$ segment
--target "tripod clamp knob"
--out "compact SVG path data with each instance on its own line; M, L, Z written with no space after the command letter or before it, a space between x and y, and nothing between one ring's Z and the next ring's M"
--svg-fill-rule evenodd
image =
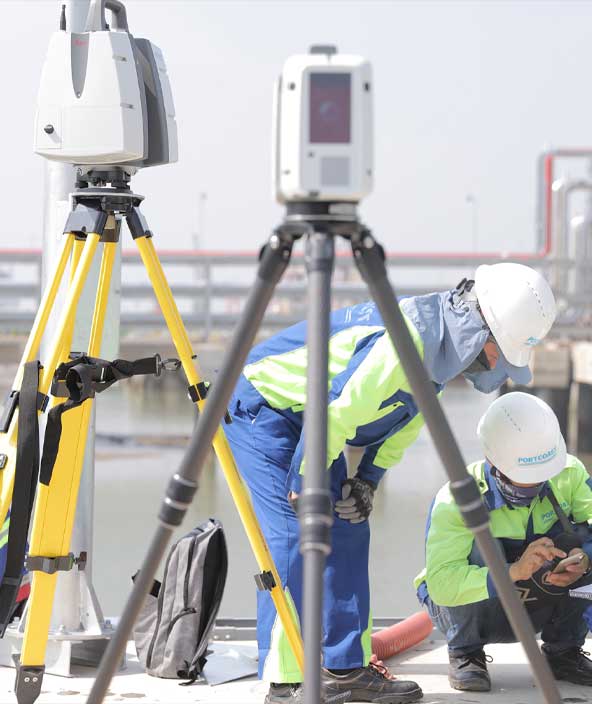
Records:
M156 375L157 377L161 375L163 371L166 372L174 372L178 371L182 364L180 359L172 358L167 358L163 360L157 353L155 356L156 360Z

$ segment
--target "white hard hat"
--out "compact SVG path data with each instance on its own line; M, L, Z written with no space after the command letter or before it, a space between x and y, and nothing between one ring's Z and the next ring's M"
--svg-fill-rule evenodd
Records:
M477 268L475 276L475 291L482 314L503 354L511 364L520 367L528 364L533 346L537 345L547 334L553 324L556 313L555 299L549 285L543 276L528 266L515 263L501 263L492 265L482 265Z
M551 478L563 470L566 462L566 446L555 414L547 404L535 396L521 392L512 392L501 396L490 405L478 424L477 433L481 441L486 458L508 478L519 483L539 483Z

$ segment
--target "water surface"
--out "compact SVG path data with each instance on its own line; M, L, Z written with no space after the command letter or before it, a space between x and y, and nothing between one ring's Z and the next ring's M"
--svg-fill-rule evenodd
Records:
M121 446L101 438L107 436L142 435L190 435L195 418L195 411L178 388L155 389L121 385L113 387L98 398L97 415L96 501L95 506L94 583L105 614L119 614L128 594L131 576L140 566L147 544L156 526L156 516L169 476L179 465L183 452L182 447L154 447L131 444ZM418 609L412 583L413 578L423 565L425 519L433 496L447 478L425 428L401 463L390 470L376 493L374 510L371 516L372 537L370 557L372 610L376 616L404 616ZM213 461L204 472L199 490L180 532L184 532L210 517L216 517L224 523L229 547L229 576L220 615L226 617L254 617L256 588L253 579L257 567L221 471ZM467 386L454 384L444 392L444 405L467 461L479 458L479 446L475 431L480 416L494 397L480 394Z

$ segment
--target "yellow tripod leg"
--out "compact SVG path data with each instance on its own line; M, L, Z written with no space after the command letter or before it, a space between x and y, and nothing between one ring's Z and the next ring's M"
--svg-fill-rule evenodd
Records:
M222 428L219 426L213 441L214 450L221 466L259 567L262 572L272 572L275 584L270 592L293 653L301 673L304 669L304 660L302 640L294 611L290 607L270 552L256 516L248 491L239 473L227 439ZM140 237L135 240L182 365L190 385L197 385L201 380L190 342L151 238L147 237ZM196 403L201 410L205 401L201 400Z
M34 516L29 556L49 558L68 556L69 551L85 448L92 403L90 398L80 406L69 411L62 416L62 437L49 486L39 484ZM20 668L43 668L46 646L53 604L57 573L50 574L43 571L34 571L20 662ZM108 297L109 287L117 243L104 243L88 351L89 356L99 356ZM86 247L75 277L82 276L85 266Z
M42 298L29 338L25 347L21 361L21 367L27 362L31 361L37 357L42 337L45 331L48 319L55 302L56 296L66 268L68 260L74 248L74 235L70 234L65 236L60 255L51 279L49 281L45 292ZM74 269L77 262L73 261Z
M75 276L85 244L85 240L81 240L75 237L71 256L69 278L69 286L72 286ZM59 363L68 361L71 350L74 329L75 315L72 321L72 325L63 336L62 341L62 350L59 357ZM59 402L59 400L52 397L49 403L50 407Z
M64 238L61 252L52 276L43 295L17 371L12 389L16 390L20 389L24 364L35 359L38 355L41 342L43 336L61 284L70 255L73 250L74 236L70 234ZM18 406L14 412L7 433L0 433L0 453L2 468L0 475L0 525L3 525L10 505L14 483L16 456L18 417Z

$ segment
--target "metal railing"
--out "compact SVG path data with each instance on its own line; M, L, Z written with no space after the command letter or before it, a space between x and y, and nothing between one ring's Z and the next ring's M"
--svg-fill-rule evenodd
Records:
M256 270L258 255L254 252L166 251L158 252L174 295L186 324L204 340L232 329L237 321ZM553 281L565 281L566 277L556 273L577 272L580 280L592 274L590 263L533 254L452 254L390 253L387 258L390 277L399 295L414 295L453 287L463 276L471 276L478 265L507 261L519 261L543 271ZM0 251L0 332L23 332L32 324L40 296L41 250L7 249ZM122 258L122 300L121 323L123 328L162 328L163 320L138 254L132 250L124 250ZM264 321L265 328L276 328L292 324L304 318L307 286L303 257L296 252L285 279L279 286ZM340 307L367 300L368 294L349 253L345 252L337 255L333 291L333 307ZM583 332L575 323L582 315L590 312L592 301L574 291L556 291L564 312L564 324L574 328L573 335Z

